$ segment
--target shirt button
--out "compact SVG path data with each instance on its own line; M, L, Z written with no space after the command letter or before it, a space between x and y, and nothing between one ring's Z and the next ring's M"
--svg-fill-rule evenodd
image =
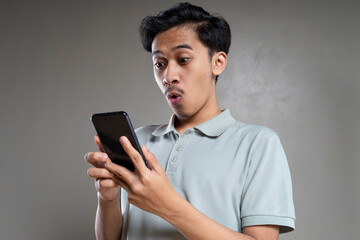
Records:
M174 156L171 160L172 162L176 162L177 158L175 157Z
M176 150L178 151L182 150L182 146L181 145L177 147Z

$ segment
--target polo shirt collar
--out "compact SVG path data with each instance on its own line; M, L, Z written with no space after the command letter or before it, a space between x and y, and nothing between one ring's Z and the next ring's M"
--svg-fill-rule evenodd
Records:
M159 127L154 131L151 133L155 136L161 136L173 131L176 132L177 132L174 126L175 117L175 113L174 115L173 113L168 124L167 125L163 125Z
M229 128L236 120L231 116L229 108L225 110L220 113L220 114L209 120L201 124L194 127L194 129L198 130L204 134L210 137L215 137L219 136ZM155 136L161 136L173 131L173 132L177 132L174 126L175 116L175 114L173 114L170 119L169 123L167 125L163 125L156 129L152 134Z

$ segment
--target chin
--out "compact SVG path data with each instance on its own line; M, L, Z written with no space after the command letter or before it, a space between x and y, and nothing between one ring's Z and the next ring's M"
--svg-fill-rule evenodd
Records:
M176 107L171 107L172 111L173 111L177 118L181 120L189 118L190 114L185 112L185 111L182 110L180 106Z

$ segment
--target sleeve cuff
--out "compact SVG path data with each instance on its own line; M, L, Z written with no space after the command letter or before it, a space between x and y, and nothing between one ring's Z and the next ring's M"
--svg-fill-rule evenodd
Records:
M285 233L293 231L295 228L295 219L289 217L275 216L263 216L260 215L256 216L247 216L242 218L242 228L250 226L261 225L278 225L280 228L280 233Z

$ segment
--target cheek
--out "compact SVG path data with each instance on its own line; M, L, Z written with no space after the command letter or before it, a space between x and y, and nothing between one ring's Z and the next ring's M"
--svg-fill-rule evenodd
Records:
M160 81L157 79L156 78L156 82L161 91L164 93L164 86L161 81Z
M163 90L163 86L160 74L155 71L154 72L154 77L157 84L160 89Z
M212 75L210 71L206 68L203 67L201 72L198 72L198 74L195 80L196 82L195 87L203 93L204 93L210 89L212 85L211 83L212 79Z
M166 89L164 85L161 80L156 79L156 82L159 88L164 95L165 93Z

